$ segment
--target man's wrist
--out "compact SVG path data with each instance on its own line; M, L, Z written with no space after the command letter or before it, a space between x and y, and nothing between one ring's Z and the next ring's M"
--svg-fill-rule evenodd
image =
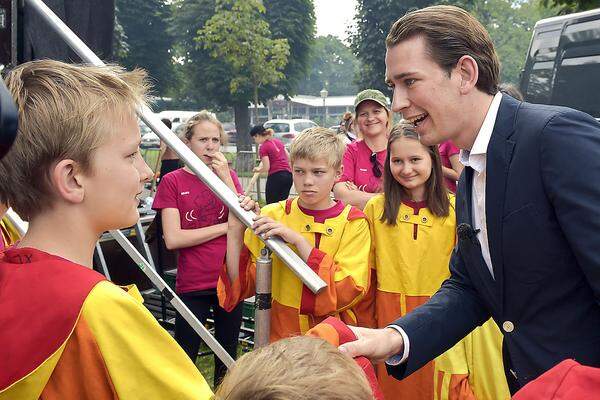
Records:
M387 327L383 329L387 332L388 339L391 346L391 354L388 356L390 357L397 354L402 354L404 350L404 341L402 336L399 331L393 328Z

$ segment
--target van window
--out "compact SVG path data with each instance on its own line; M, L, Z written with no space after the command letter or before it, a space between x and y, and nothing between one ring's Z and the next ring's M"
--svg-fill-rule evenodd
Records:
M554 62L550 61L538 62L534 64L530 73L528 85L525 94L529 102L536 103L549 104L552 91L552 79Z
M264 125L265 128L271 128L276 133L286 133L290 132L290 125L287 123L269 123Z
M600 103L597 99L600 92L600 79L591 78L600 76L600 55L580 57L563 59L557 71L554 93L552 103L577 109L587 113L597 118L600 117Z

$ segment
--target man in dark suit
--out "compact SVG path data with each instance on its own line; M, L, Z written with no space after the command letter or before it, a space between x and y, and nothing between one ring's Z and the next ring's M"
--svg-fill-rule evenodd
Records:
M491 316L504 334L503 351L506 377L512 393L564 359L573 358L585 365L600 367L600 126L591 116L571 109L523 103L498 92L499 63L489 34L470 14L454 6L434 6L409 13L394 24L387 38L386 76L393 93L393 109L415 124L422 142L428 146L449 139L462 149L461 160L466 167L459 182L457 204L458 242L450 263L451 276L429 302L383 329L375 330L355 328L359 340L339 348L351 355L365 355L376 361L386 361L389 373L401 380L453 345Z

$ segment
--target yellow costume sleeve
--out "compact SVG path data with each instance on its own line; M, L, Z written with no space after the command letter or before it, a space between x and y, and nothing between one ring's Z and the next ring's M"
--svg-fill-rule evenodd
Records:
M195 366L175 341L158 323L141 302L141 297L135 288L128 291L137 295L137 299L112 283L105 281L97 284L84 303L82 315L95 339L119 399L210 399L212 395L210 388Z
M316 272L327 284L327 288L316 296L307 290L302 293L301 313L322 316L328 315L348 309L356 305L366 293L369 282L369 255L371 239L368 223L364 217L348 221L344 229L337 252L332 256L318 249L313 249L307 261L308 266Z

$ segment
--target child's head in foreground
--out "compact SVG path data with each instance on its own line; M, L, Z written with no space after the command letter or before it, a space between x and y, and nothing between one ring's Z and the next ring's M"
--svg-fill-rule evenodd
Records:
M98 232L132 225L138 218L138 197L152 173L139 154L140 133L135 110L145 103L148 88L146 74L140 70L129 72L117 66L100 67L71 64L49 60L26 62L7 73L6 82L19 110L19 132L13 147L0 163L0 201L8 202L23 219L31 221L53 212L76 216Z
M216 392L215 399L220 400L334 400L373 400L372 390L362 370L352 359L342 353L334 346L321 339L307 336L299 336L281 340L242 356L228 373Z
M341 176L343 168L342 160L345 149L343 138L330 129L319 127L315 127L304 130L295 138L290 147L290 159L292 170L294 186L299 196L300 205L309 209L327 209L332 205L331 192L334 185Z

